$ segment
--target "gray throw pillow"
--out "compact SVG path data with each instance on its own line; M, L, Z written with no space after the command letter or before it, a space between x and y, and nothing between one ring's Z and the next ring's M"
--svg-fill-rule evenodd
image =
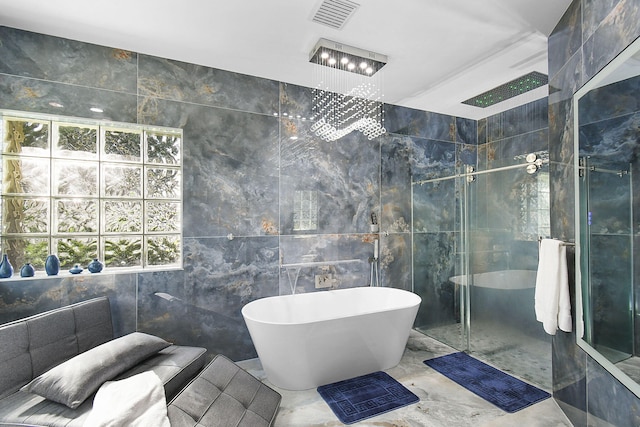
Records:
M37 394L45 398L65 405L73 409L77 408L84 400L95 392L102 384L161 350L172 344L158 337L139 332L135 332L115 339L86 351L52 368L21 388L21 390Z

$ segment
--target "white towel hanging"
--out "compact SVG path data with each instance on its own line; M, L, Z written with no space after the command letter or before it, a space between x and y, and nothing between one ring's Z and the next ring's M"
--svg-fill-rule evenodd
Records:
M543 239L540 244L539 261L536 280L535 297L535 310L537 320L543 323L544 331L551 335L555 335L557 329L567 332L571 332L572 328L571 308L568 281L566 254L566 245L561 241L553 239Z

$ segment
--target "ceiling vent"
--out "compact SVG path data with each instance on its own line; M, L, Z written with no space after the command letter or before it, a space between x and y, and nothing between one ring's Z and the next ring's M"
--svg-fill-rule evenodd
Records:
M360 5L354 2L347 0L324 0L320 5L318 9L312 18L312 21L336 29L341 29L347 21L355 12Z
M485 108L548 84L548 76L538 72L532 72L525 75L497 87L467 100L462 103L478 107Z

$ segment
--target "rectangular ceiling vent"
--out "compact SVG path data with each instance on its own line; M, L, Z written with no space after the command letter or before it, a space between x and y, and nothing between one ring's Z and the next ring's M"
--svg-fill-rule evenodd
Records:
M462 103L476 107L485 108L522 94L542 86L548 84L548 76L542 73L536 72L531 72L527 74L497 87L467 100Z
M347 21L355 12L360 5L354 2L347 0L324 0L320 5L318 9L312 18L312 21L336 29L341 29Z

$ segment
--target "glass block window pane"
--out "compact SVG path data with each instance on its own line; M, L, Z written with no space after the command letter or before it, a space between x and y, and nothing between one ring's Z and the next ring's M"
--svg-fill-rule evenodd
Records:
M5 121L5 126L3 150L4 153L12 153L36 156L49 156L49 125L47 122L16 119L9 119Z
M54 184L55 194L60 195L93 196L98 196L98 164L95 162L86 162L76 161L72 162L61 160L53 160L54 172Z
M104 258L105 267L138 267L142 266L142 236L127 236L125 237L112 236L103 238Z
M61 200L56 200L56 207L55 211L57 228L56 226L56 233L96 233L98 229L97 201L93 200L73 199L68 200L63 199Z
M3 216L2 220L3 234L42 233L49 233L49 199L37 198L32 199L30 198L5 196L2 203L3 209Z
M147 232L178 232L177 224L179 224L180 208L180 204L175 202L164 203L158 202L147 202L146 205L147 227Z
M94 257L104 261L106 269L170 266L175 267L181 265L182 225L182 130L141 125L106 123L85 119L61 119L41 114L0 111L0 134L2 138L0 173L2 180L0 199L0 247L16 265L22 265L27 257L34 266L43 265L48 254L57 254L63 268L68 269L79 263L84 269Z
M47 159L24 157L7 156L3 156L3 194L24 194L49 196L50 188L50 163Z
M154 198L175 199L180 197L181 189L181 175L179 170L174 168L170 169L160 168L147 168L147 197Z
M90 126L59 125L57 128L57 135L54 155L58 157L88 159L96 159L98 152L98 128Z
M104 146L105 159L109 160L132 161L141 161L141 133L122 130L111 130L107 129L105 131L103 147Z
M143 214L141 201L104 201L104 216L105 220L104 231L107 233L127 233L131 232L138 233L142 233Z
M147 265L176 265L180 262L181 243L180 236L156 236L147 238Z
M146 137L146 144L147 162L172 165L179 165L181 161L180 157L181 153L180 144L181 146L181 139L179 135L154 132L147 132Z
M14 269L14 274L19 273L19 269L23 264L28 262L32 264L35 269L44 269L44 262L49 253L49 238L40 237L42 238L23 236L25 237L2 237L2 246L3 252L8 254Z
M105 164L102 173L104 184L104 195L108 197L135 197L140 198L142 194L142 168L138 166L121 165Z
M59 238L53 239L54 252L56 253L60 261L61 269L68 269L78 264L85 268L93 259L98 257L98 237L70 237L68 238Z

